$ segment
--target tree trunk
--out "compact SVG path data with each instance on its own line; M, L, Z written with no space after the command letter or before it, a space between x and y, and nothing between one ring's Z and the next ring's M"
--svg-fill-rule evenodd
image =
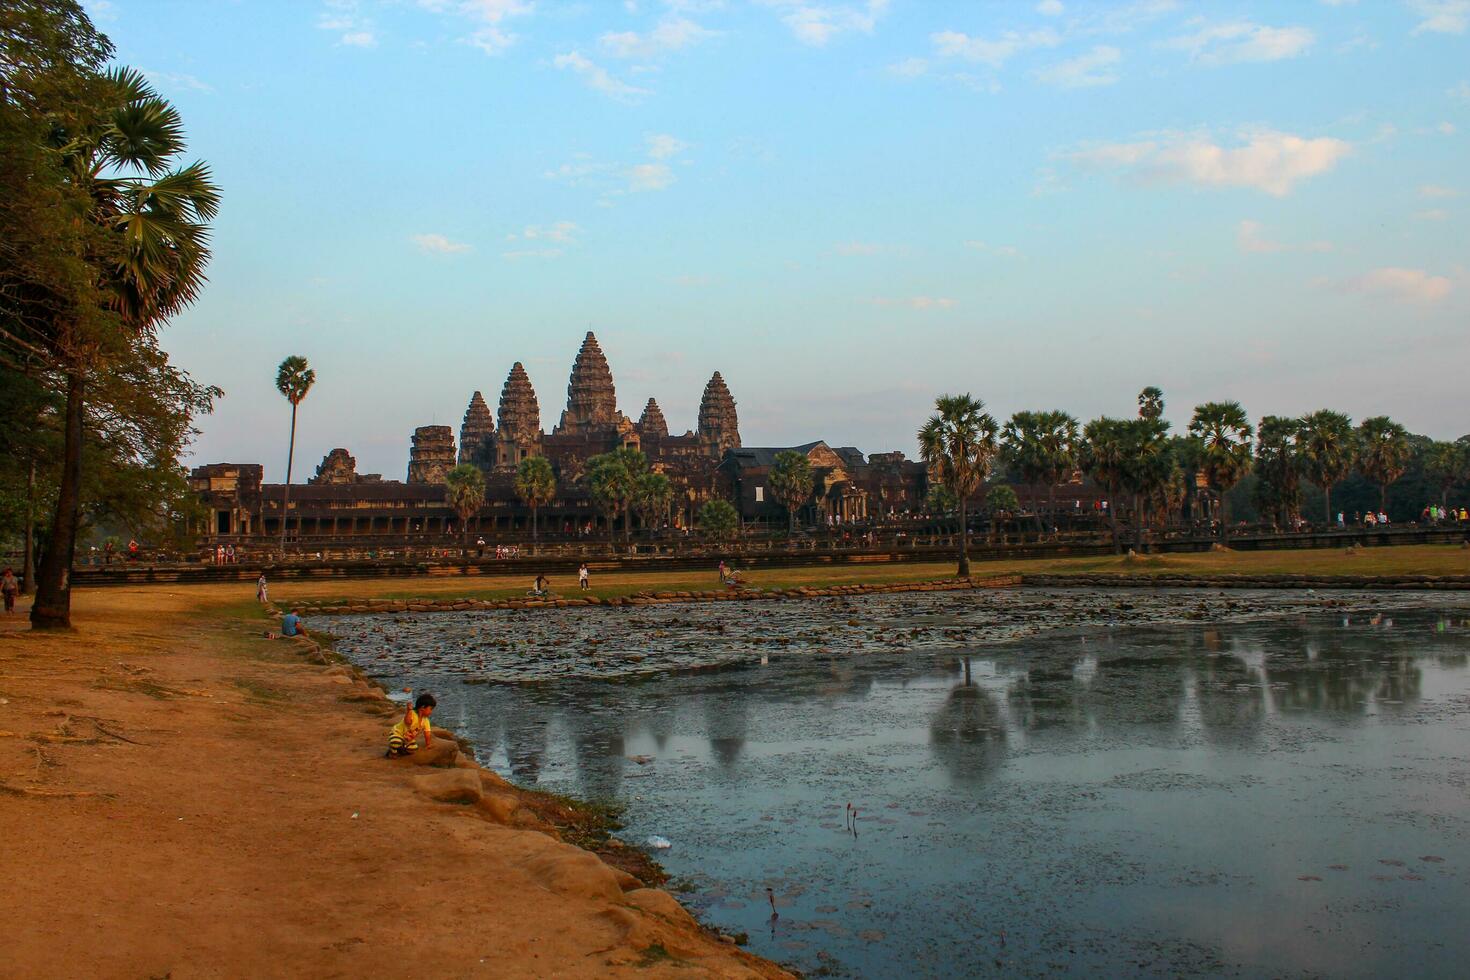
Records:
M1041 509L1039 505L1039 484L1032 484L1032 503L1039 539L1044 539L1045 531L1042 521Z
M533 545L538 540L539 530L539 505L533 503Z
M84 413L84 380L79 372L68 373L63 464L55 514L47 545L37 577L37 589L30 616L33 628L44 629L70 628L70 580L79 518L81 462Z
M1385 482L1380 483L1380 513L1386 514L1386 499L1387 483Z
M1222 545L1228 546L1229 536L1229 522L1228 499L1226 491L1223 488L1218 494L1221 529L1221 541Z
M970 572L969 558L967 553L968 531L966 501L961 494L958 505L960 528L958 563L957 576L963 578L969 577Z
M1116 498L1116 492L1110 488L1110 497L1107 502L1114 551L1115 555L1122 553L1120 531L1117 517Z
M36 465L34 459L29 464L27 484L21 587L22 594L30 594L36 586L35 552L34 543L35 511L34 494Z
M1324 483L1323 486L1326 511L1326 518L1329 528L1336 525L1330 502L1331 496L1331 483Z
M294 459L294 436L296 425L297 405L293 400L289 442L288 447L288 461L283 499L283 506L281 522L281 537L280 548L281 558L284 562L285 556L289 510L290 487L292 467Z
M1048 495L1047 506L1048 520L1053 529L1059 527L1059 523L1057 519L1055 505L1055 493L1056 485L1053 483L1048 483Z

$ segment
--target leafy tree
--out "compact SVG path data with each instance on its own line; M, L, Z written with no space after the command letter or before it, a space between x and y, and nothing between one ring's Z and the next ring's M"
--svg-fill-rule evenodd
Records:
M539 532L539 508L548 504L554 499L556 484L555 474L549 461L544 456L531 456L521 461L517 468L514 487L517 497L533 511L533 542L537 539Z
M0 8L0 197L0 238L5 259L0 269L0 345L11 364L65 390L59 479L31 620L34 628L65 627L70 624L70 576L83 508L84 439L90 384L150 346L159 327L198 296L209 256L208 225L217 213L219 194L204 164L175 165L183 149L183 126L176 109L152 91L140 73L127 69L99 71L112 49L73 0L20 2Z
M1331 494L1333 487L1347 476L1353 466L1355 443L1351 419L1346 414L1324 409L1307 414L1301 421L1302 428L1298 440L1298 448L1307 477L1324 492L1324 518L1330 526L1334 521Z
M664 473L649 471L639 475L635 485L633 505L643 523L650 530L650 537L657 526L660 518L666 518L673 496L673 485Z
M1117 516L1117 510L1120 494L1127 485L1130 461L1129 440L1129 421L1104 416L1087 423L1082 432L1081 466L1083 470L1096 485L1108 492L1108 512L1115 553L1121 553L1121 542Z
M1181 478L1178 464L1168 437L1169 423L1157 415L1144 414L1123 423L1122 428L1124 458L1123 465L1123 487L1133 494L1137 543L1142 547L1150 524L1149 513L1166 505L1172 488Z
M805 454L792 450L783 450L776 455L769 479L773 494L786 510L788 515L788 533L794 534L796 527L796 513L811 498L815 485L815 475L810 460Z
M1304 462L1299 446L1304 433L1303 420L1271 415L1261 418L1257 433L1255 472L1258 478L1254 490L1255 504L1262 514L1270 514L1274 525L1288 527L1300 512L1302 501L1301 478Z
M1409 463L1412 454L1407 429L1385 416L1376 416L1365 420L1357 427L1357 467L1364 476L1379 485L1380 511L1387 511L1387 488L1402 476Z
M713 499L704 504L698 513L698 525L705 535L713 540L727 540L735 533L740 521L738 511L728 502L721 499Z
M1004 484L997 484L989 489L986 496L986 501L997 537L1002 535L1002 522L1020 509L1020 501L1013 488Z
M471 463L464 463L456 466L447 472L444 479L447 501L460 520L462 543L466 538L470 518L476 514L484 504L486 496L486 482L484 474L478 467Z
M942 395L936 401L936 413L918 432L921 457L929 468L932 480L948 489L956 497L960 526L960 536L957 574L963 578L969 576L967 501L982 485L999 451L996 420L984 411L984 401L965 395Z
M1245 411L1237 401L1204 403L1196 407L1189 431L1201 441L1200 469L1220 503L1221 541L1228 542L1229 509L1226 494L1249 470L1251 461L1251 440L1253 431Z
M641 451L625 446L607 453L592 457L588 460L586 477L593 500L608 515L610 524L616 515L622 514L625 540L631 540L629 510L635 498L639 479L647 469L647 459Z
M1446 507L1450 490L1457 484L1470 482L1470 436L1456 442L1434 441L1425 453L1424 462L1425 474L1439 490L1441 510Z
M294 443L298 406L315 383L315 375L304 356L294 355L288 357L279 365L275 383L277 389L291 404L291 418L286 475L281 523L281 555L285 555L289 509L291 478L294 456Z

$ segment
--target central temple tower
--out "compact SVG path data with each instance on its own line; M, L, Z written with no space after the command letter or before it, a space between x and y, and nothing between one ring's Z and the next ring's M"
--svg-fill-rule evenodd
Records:
M609 365L593 333L588 331L573 365L567 390L567 407L553 433L557 435L585 430L615 428L619 421L614 384Z

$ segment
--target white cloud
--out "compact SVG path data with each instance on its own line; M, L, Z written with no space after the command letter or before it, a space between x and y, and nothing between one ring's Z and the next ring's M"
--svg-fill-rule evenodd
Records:
M687 144L673 136L666 134L651 134L646 137L647 152L649 157L655 160L663 160L676 156L687 148Z
M1416 35L1422 33L1464 34L1470 24L1470 0L1410 0L1409 6L1418 13L1421 19L1412 32Z
M925 58L913 57L888 65L885 70L890 74L898 77L913 78L925 74L928 70L928 62Z
M1118 82L1118 75L1113 68L1121 59L1121 53L1117 47L1098 45L1086 54L1059 63L1037 72L1036 76L1040 81L1068 89L1109 85Z
M317 29L338 33L338 45L351 47L370 48L377 46L378 39L371 19L361 16L357 0L325 0L325 10L318 16Z
M142 74L151 82L157 85L203 92L214 92L212 87L195 76L184 73L163 72L141 69Z
M1445 221L1448 217L1448 211L1444 209L1427 209L1416 212L1415 216L1418 220L1427 221Z
M423 233L410 235L410 241L425 253L442 254L450 254L466 252L471 250L471 246L467 244L453 241L440 233Z
M574 245L582 230L578 224L564 220L545 225L528 225L519 233L512 233L506 236L508 241L525 240L541 240Z
M649 94L649 90L633 86L614 77L576 50L568 53L556 56L553 62L558 69L568 69L583 77L589 87L620 100L631 100Z
M515 43L517 36L505 29L504 24L508 18L529 15L533 10L533 3L528 0L417 0L420 7L438 13L453 13L477 26L461 41L492 56L498 56Z
M1036 6L1036 11L1044 16L1048 16L1052 17L1059 16L1064 12L1064 4L1059 0L1041 0Z
M1334 250L1332 244L1324 241L1315 241L1300 245L1289 245L1266 238L1263 234L1263 227L1260 222L1252 220L1242 220L1237 227L1237 249L1243 253L1268 254L1289 251L1316 252L1326 252Z
M1458 84L1447 90L1446 94L1453 98L1465 101L1470 102L1470 81L1462 80Z
M1189 52L1193 61L1210 67L1235 63L1273 61L1296 57L1306 52L1315 42L1315 34L1306 27L1274 27L1246 22L1234 22L1204 27L1194 33L1171 39L1163 46Z
M1075 163L1090 168L1124 170L1143 182L1187 183L1215 187L1248 187L1279 197L1289 194L1296 182L1328 172L1351 151L1351 143L1330 137L1306 138L1286 133L1262 131L1242 135L1240 145L1225 146L1206 136L1175 134L1159 139L1120 143L1087 145L1067 156Z
M884 250L880 244L855 241L839 243L833 247L835 253L842 256L870 256L879 254Z
M1449 278L1430 274L1424 270L1394 267L1381 267L1347 280L1342 285L1349 290L1366 294L1382 296L1417 305L1430 305L1445 299L1453 289L1453 284Z
M1000 257L1013 258L1021 256L1020 250L1013 245L998 245L978 240L968 240L964 243L967 248Z
M1441 185L1425 184L1418 187L1418 193L1420 197L1428 199L1436 199L1455 198L1461 196L1462 192L1458 189Z
M808 0L759 0L763 5L783 11L781 18L797 39L803 43L818 47L824 46L836 36L851 32L872 34L878 20L886 11L889 0L869 0L859 3L819 3Z
M1436 126L1436 130L1443 135L1453 135L1457 131L1456 126L1452 123L1447 121L1443 121Z
M338 42L345 46L368 47L375 47L377 43L376 35L370 31L354 31L343 34Z
M670 167L663 163L644 163L630 167L627 173L628 189L635 192L662 190L671 185L675 179Z
M84 7L88 15L94 22L101 21L111 22L117 19L117 6L109 0L86 0Z
M994 38L985 38L952 31L942 31L931 34L930 38L938 55L981 63L997 69L1013 56L1025 50L1046 47L1053 47L1061 43L1061 37L1049 28L1025 32L1007 31Z
M716 32L708 30L691 20L677 15L662 19L653 30L641 35L633 31L604 33L598 40L602 49L612 56L622 58L648 58L687 47L713 36Z

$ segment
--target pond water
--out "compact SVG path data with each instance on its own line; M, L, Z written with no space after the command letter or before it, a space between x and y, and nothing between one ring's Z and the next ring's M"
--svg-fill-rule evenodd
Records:
M525 785L626 804L624 838L637 844L656 834L673 842L658 858L685 889L684 902L721 930L747 933L751 950L811 973L880 977L990 974L1461 976L1470 885L1470 611L1458 600L1413 610L1369 598L1349 611L1310 611L1284 619L1080 629L985 645L759 657L746 669L617 683L577 676L547 686L464 685L460 674L363 654L368 640L342 644L389 684L435 691L442 721L475 741L480 760ZM604 628L627 645L637 638L610 619ZM343 619L327 628L352 633Z

